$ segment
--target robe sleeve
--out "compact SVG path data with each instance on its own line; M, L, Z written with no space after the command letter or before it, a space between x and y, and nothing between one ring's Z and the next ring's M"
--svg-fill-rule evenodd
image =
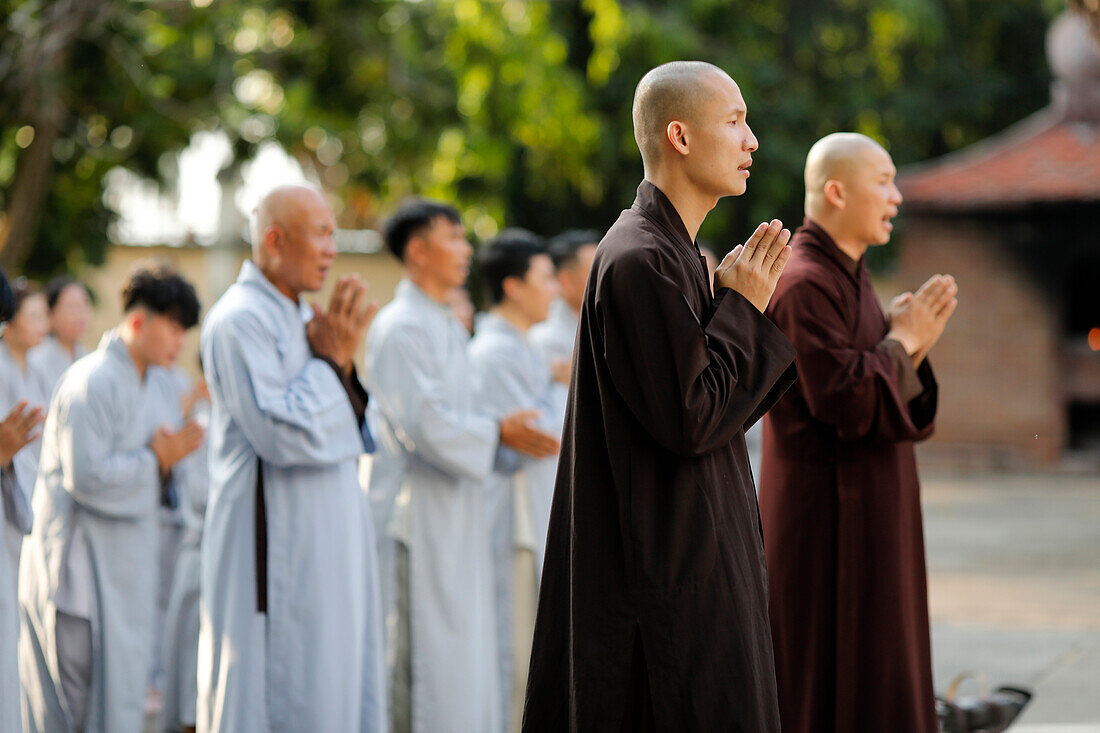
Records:
M241 313L220 323L211 331L207 355L220 385L219 396L261 460L277 467L328 466L355 459L364 452L364 443L343 385L329 365L317 358L309 358L300 371L288 381L282 373L276 338L251 314Z
M117 450L112 444L118 420L106 391L91 385L80 400L67 395L58 397L57 429L59 433L58 454L65 479L65 488L77 503L89 511L113 518L136 518L146 513L158 503L161 484L157 458L151 448L144 446L129 450Z
M29 461L21 461L21 450L13 459L9 466L0 468L0 500L3 504L4 517L6 521L23 534L29 534L33 525L33 516L29 496L32 487L28 485L28 479L33 477L33 473L27 470Z
M791 365L795 352L779 330L744 297L728 288L720 289L706 314L696 314L686 299L679 284L660 272L641 255L620 259L606 275L612 278L603 303L597 303L602 329L604 356L615 388L639 422L660 445L681 456L700 456L729 443L742 429L760 417L788 388L796 375Z
M875 438L893 442L919 440L930 434L936 406L937 388L927 359L915 373L924 389L912 401L904 395L895 354L888 348L855 349L851 344L851 328L837 302L815 283L803 281L791 286L771 311L773 318L795 346L802 387L810 413L814 418L835 427L841 440Z
M408 451L448 475L480 481L488 476L498 458L499 426L497 421L483 414L455 409L444 392L444 386L432 374L441 367L432 363L432 353L427 343L428 334L410 329L395 329L370 345L372 365L368 382L372 394Z

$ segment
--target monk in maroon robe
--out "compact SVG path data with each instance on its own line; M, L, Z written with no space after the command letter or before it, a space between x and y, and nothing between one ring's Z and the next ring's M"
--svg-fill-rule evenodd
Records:
M932 733L937 730L932 683L923 535L914 443L932 434L938 388L926 356L956 306L954 279L936 275L917 292L899 295L884 315L862 256L869 247L887 243L902 198L894 184L895 169L885 149L862 135L842 133L825 137L811 149L806 166L806 221L792 238L793 254L767 312L795 346L799 382L765 417L760 501L770 581L770 608L782 725L785 733L858 733L876 731Z
M675 62L648 72L636 91L632 118L646 173L636 198L598 245L583 301L539 602L523 726L525 731L779 731L767 606L766 566L744 433L793 382L793 348L762 312L790 252L781 222L762 223L750 239L727 255L716 271L712 296L706 265L694 241L702 220L721 197L743 193L756 140L745 120L746 106L738 87L721 69L698 62Z

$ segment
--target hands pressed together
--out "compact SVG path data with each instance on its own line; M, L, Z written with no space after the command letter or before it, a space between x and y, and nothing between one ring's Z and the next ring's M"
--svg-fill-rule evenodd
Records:
M163 426L157 429L152 438L149 446L156 456L161 474L167 475L177 463L200 447L204 437L204 430L195 420L190 420L177 430L172 430Z
M915 293L907 292L900 294L892 300L888 312L890 327L887 337L899 341L913 360L914 366L919 366L942 334L947 322L957 306L957 284L952 276L936 274L924 283Z
M315 354L332 359L346 374L351 372L354 358L361 346L365 335L378 309L377 301L367 301L368 285L355 274L341 277L337 282L327 312L314 304L314 317L306 327L307 339Z
M714 289L729 288L739 292L761 312L765 311L781 274L791 254L791 249L788 244L792 233L783 227L780 220L776 219L768 223L761 223L744 245L738 245L726 255L715 271L714 280Z
M500 421L500 443L522 453L537 458L545 458L557 454L560 446L559 440L553 436L539 429L535 424L538 417L538 412L534 410L527 410L511 414Z

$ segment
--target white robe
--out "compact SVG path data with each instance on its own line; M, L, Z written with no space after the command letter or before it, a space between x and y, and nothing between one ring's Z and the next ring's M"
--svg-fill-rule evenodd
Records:
M368 382L378 423L378 450L372 466L370 497L382 541L389 650L392 655L395 608L394 560L396 542L408 549L412 688L412 730L416 733L489 733L500 729L500 694L497 670L489 519L484 482L493 467L498 448L499 426L495 419L475 411L474 388L466 353L468 335L447 306L437 303L409 280L400 282L393 300L377 314L368 336L367 359Z
M529 331L527 337L528 342L543 355L548 367L552 367L554 361L562 360L571 363L578 326L578 316L563 300L559 299L552 302L547 320L533 326ZM549 418L557 424L559 433L563 424L568 398L568 385L555 381L552 387L550 402L553 411Z
M20 450L13 459L13 468L3 476L3 499L0 503L0 730L18 730L22 728L20 710L17 654L19 630L19 615L17 597L20 552L24 536L32 528L31 495L34 485L41 440L35 440ZM47 393L39 373L28 359L24 369L20 368L6 343L0 338L0 419L5 418L17 402L27 399L29 407L48 408Z
M205 444L193 454L185 458L192 478L183 489L179 506L183 527L170 584L164 623L164 643L161 666L163 670L163 707L161 718L167 730L177 730L196 724L197 690L197 660L200 626L200 593L202 524L209 492L208 453ZM203 426L209 426L209 403L203 402L196 406L194 417ZM191 381L178 373L181 397L192 389Z
M495 588L504 730L513 719L512 703L517 670L525 678L526 669L516 670L514 666L513 637L513 611L515 604L513 583L517 548L533 553L536 572L541 572L558 456L539 459L523 456L518 471L507 473L495 471L485 480L491 506ZM523 410L538 410L542 416L540 428L561 434L552 403L554 385L549 364L513 325L496 314L489 314L482 321L469 346L470 363L477 383L477 399L482 408L498 418Z
M77 344L72 357L68 352L53 335L49 335L40 344L29 350L27 360L41 377L47 397L51 395L64 372L77 360L87 354L88 350L82 344Z
M201 621L198 660L198 731L379 731L385 723L382 645L374 538L368 504L357 480L357 465L365 444L347 395L336 373L326 362L313 357L304 332L309 310L281 294L252 262L245 261L238 279L209 312L203 327L201 347L212 406L208 436L210 486L201 551ZM258 613L256 511L258 470L262 470L267 542L267 613Z
M97 350L69 368L56 390L45 422L39 471L34 496L34 526L24 545L20 571L19 596L22 613L19 661L28 731L68 730L70 716L61 691L56 642L56 617L58 610L90 621L92 634L92 685L88 695L87 730L140 731L153 638L157 576L158 513L163 488L156 456L148 446L155 430L162 425L178 426L181 419L170 372L152 365L140 376L124 343L113 333L107 333ZM177 466L169 481L184 482L186 470Z

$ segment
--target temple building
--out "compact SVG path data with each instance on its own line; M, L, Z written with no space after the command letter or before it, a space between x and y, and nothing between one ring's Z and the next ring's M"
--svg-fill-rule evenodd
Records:
M936 437L922 448L924 457L972 468L1100 468L1100 45L1083 17L1067 11L1054 21L1046 36L1048 61L1054 77L1050 105L995 136L956 153L902 170L898 182L905 198L900 219L897 282L910 289L935 272L955 274L960 286L959 307L932 356L942 385Z

